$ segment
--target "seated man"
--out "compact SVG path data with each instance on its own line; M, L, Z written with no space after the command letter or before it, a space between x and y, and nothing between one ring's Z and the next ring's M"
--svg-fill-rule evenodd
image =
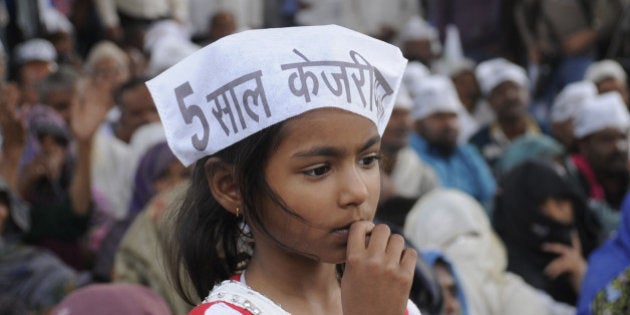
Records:
M572 180L581 188L584 195L588 197L590 207L600 219L605 233L610 234L617 226L619 219L619 208L622 200L628 189L628 181L630 177L628 162L628 143L626 135L630 125L630 117L621 96L616 92L610 92L592 98L583 103L575 119L574 134L577 140L577 153L570 156L567 162L566 168Z
M574 119L583 101L597 95L597 90L594 84L588 81L579 81L567 85L563 89L556 97L554 103L551 108L551 132L554 138L558 140L568 152L575 153L576 149L575 139L573 133Z
M529 116L528 111L530 96L528 88L529 81L525 72L522 68L502 58L497 58L479 64L475 72L483 94L495 114L495 121L484 127L471 137L470 142L476 146L493 169L495 163L501 156L514 138L528 134L539 134L540 130L536 122Z
M440 76L434 76L426 78L418 88L412 112L415 132L411 134L410 141L411 145L424 161L428 163L437 173L443 187L459 189L473 196L481 203L488 206L494 194L495 188L495 181L487 165L477 150L468 144L458 144L457 140L460 132L459 113L464 110L458 98L452 83L448 78Z

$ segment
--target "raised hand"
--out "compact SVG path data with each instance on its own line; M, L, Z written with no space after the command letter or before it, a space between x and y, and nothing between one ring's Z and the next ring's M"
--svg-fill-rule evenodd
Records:
M111 103L111 85L107 84L103 81L86 80L79 82L78 94L73 100L71 106L71 127L74 138L77 144L77 152L75 170L70 189L70 193L72 197L72 208L76 215L88 215L91 201L91 152L94 135L105 119Z
M342 305L344 314L385 314L400 315L405 314L406 307L412 283L417 257L417 253L412 249L405 249L404 237L396 234L392 234L388 226L381 224L375 226L372 222L360 221L353 224L350 228L347 249L346 265L341 282Z
M547 276L554 279L563 274L568 274L572 285L575 291L578 292L580 288L582 279L586 270L587 264L581 253L581 245L576 232L574 231L571 236L572 240L572 246L568 246L564 244L556 243L549 243L543 244L543 250L548 252L560 255L546 266L544 271Z
M20 92L18 87L12 83L8 83L2 86L0 94L0 128L2 129L4 146L6 148L21 147L25 144L26 136L26 128L23 120L21 116L18 112L18 105L20 97Z
M103 123L110 106L112 97L111 92L111 87L105 82L101 81L97 82L93 80L86 79L78 83L78 92L72 101L71 110L71 129L75 139L79 142L83 142L91 140L101 124Z
M18 110L18 105L21 97L19 89L14 83L8 83L2 85L0 93L0 127L3 137L2 151L0 155L0 175L6 180L8 184L13 190L18 191L18 165L26 140L26 128L23 117Z

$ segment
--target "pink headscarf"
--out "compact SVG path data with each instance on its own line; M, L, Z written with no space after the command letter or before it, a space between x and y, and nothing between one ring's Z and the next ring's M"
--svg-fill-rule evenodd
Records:
M145 287L133 284L117 283L112 283L108 284L96 284L81 288L69 295L52 311L51 315L72 315L79 314L102 315L114 314L123 315L133 315L137 314L152 315L170 315L172 314L167 304L157 295L149 289Z

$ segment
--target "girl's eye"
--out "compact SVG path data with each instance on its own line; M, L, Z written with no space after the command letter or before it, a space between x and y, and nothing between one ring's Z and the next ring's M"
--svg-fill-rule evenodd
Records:
M321 176L327 173L330 169L330 167L328 166L322 166L318 167L304 171L303 173L308 176L312 176L316 177Z
M372 166L377 163L381 158L382 157L378 154L372 154L374 155L367 156L360 159L359 164L366 167Z

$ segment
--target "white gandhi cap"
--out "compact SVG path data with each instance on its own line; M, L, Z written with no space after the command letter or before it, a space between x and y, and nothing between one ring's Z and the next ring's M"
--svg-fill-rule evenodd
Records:
M452 82L448 77L438 75L434 75L423 79L420 84L416 92L414 100L414 106L411 115L412 119L419 120L436 113L451 113L460 114L463 109L463 107Z
M197 51L147 83L163 123L168 144L176 156L187 166L205 156L211 155L263 129L308 111L320 108L340 108L371 119L381 135L388 122L407 61L398 48L360 33L335 25L252 30L246 31L225 37Z
M584 102L576 116L574 124L574 134L576 138L580 139L607 128L613 128L625 133L630 126L630 116L624 102L618 92L610 92L598 95L589 99Z

